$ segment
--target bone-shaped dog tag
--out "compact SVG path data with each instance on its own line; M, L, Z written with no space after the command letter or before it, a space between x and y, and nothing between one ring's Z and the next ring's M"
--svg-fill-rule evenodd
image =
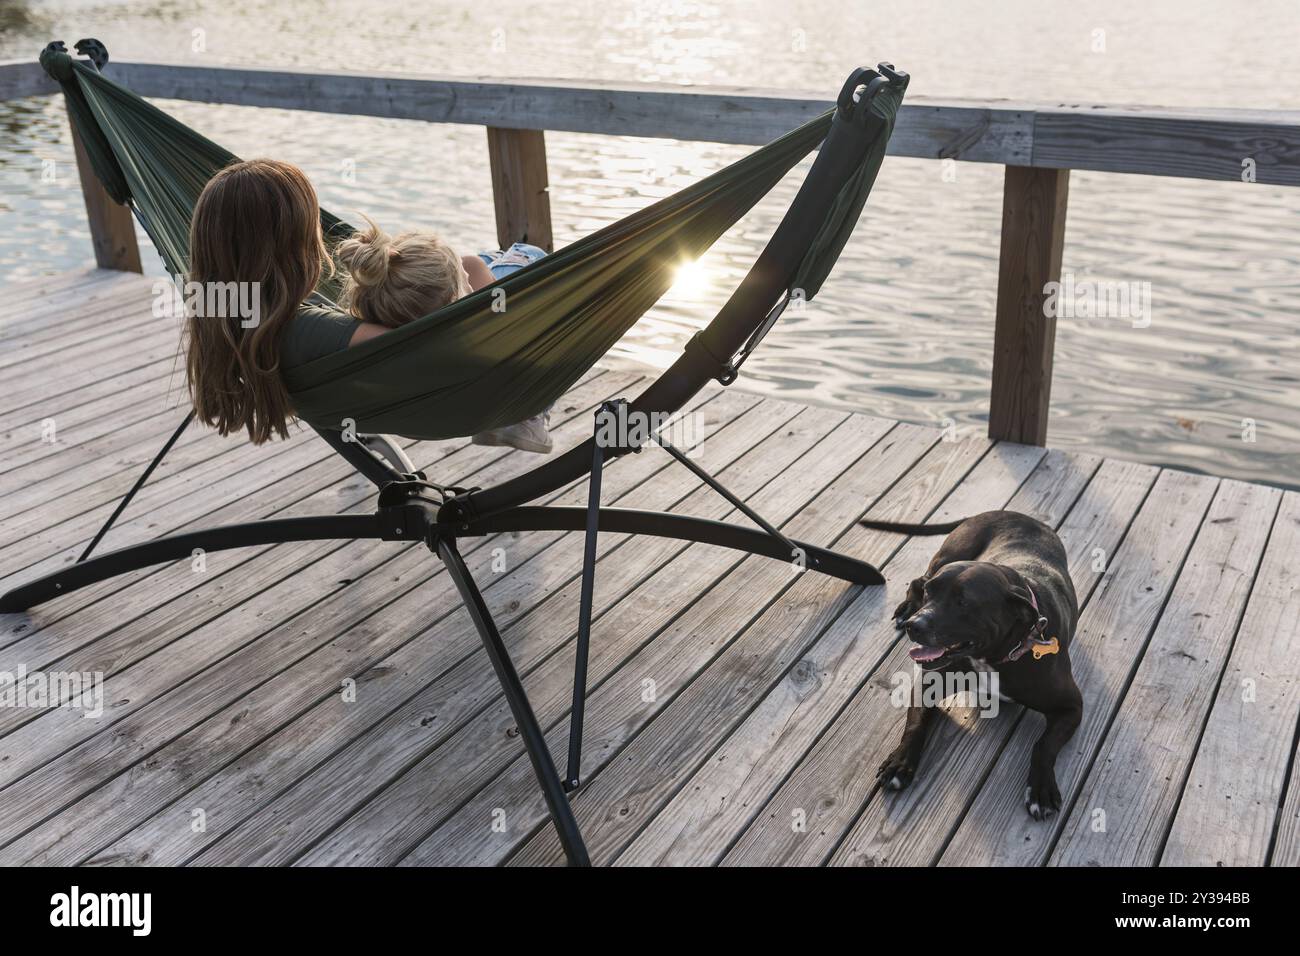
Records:
M1044 656L1058 653L1060 649L1059 642L1055 636L1050 639L1043 641L1034 641L1032 648L1033 655L1035 660L1041 659Z

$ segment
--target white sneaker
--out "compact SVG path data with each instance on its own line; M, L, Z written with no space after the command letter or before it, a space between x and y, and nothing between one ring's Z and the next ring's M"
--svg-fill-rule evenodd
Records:
M529 418L515 424L474 434L471 442L476 445L495 446L507 446L526 451L545 454L553 450L553 442L548 430L550 416L547 412Z

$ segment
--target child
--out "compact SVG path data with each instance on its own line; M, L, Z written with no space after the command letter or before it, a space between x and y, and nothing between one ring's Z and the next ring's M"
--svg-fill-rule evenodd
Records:
M509 250L480 254L479 260L463 260L445 241L431 233L411 232L392 237L368 220L368 228L341 242L335 256L345 271L342 305L359 320L392 329L439 309L480 287L515 271L546 254L540 248L517 242ZM479 445L508 446L539 453L549 453L554 445L548 431L549 410L519 423L473 435L472 442Z

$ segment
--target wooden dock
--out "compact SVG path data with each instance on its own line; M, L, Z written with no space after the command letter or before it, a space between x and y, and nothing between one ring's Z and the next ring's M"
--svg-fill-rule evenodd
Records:
M697 459L790 534L880 565L889 586L863 589L761 558L668 540L601 535L584 751L585 784L571 800L596 864L851 865L1300 864L1300 763L1295 760L1300 694L1300 493L966 435L770 399L734 388L704 391L690 408L706 424ZM485 653L440 564L421 546L360 542L288 545L213 554L115 579L0 621L0 672L103 674L103 715L56 707L0 707L0 864L557 864L564 860ZM4 287L0 296L1 590L73 561L184 414L176 320L153 317L151 280L129 273L90 271ZM856 519L943 520L1003 506L1032 514L1059 528L1083 610L1074 653L1086 716L1057 766L1066 809L1052 822L1034 823L1021 805L1029 752L1042 718L1005 703L994 717L950 700L911 788L895 795L875 788L875 768L896 742L904 712L891 701L892 677L911 668L888 616L939 542L863 530ZM101 545L101 551L183 529L262 518L371 510L373 491L308 430L262 449L191 428ZM557 755L565 753L582 536L547 532L464 541L463 546ZM604 498L721 519L729 506L666 455L650 448L607 469ZM485 485L531 468L536 457L458 440L409 443L414 460L440 481ZM602 399L636 393L645 380L637 370L595 369L554 410L557 447L578 441ZM585 485L554 496L558 503L584 504Z

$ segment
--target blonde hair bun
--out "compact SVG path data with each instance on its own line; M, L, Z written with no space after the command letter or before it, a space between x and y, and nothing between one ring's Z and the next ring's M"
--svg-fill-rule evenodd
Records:
M388 279L391 260L400 255L392 237L367 218L368 227L363 231L357 232L339 244L336 255L340 265L344 267L359 286L368 287L378 286Z
M368 228L339 243L336 256L345 273L340 303L360 320L394 328L437 310L469 293L468 279L460 257L449 244L431 232L408 232L391 237L367 218Z

